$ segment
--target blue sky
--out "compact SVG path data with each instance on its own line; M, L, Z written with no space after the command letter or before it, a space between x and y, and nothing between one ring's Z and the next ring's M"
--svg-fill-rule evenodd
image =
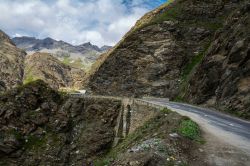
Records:
M125 33L134 25L137 20L147 12L167 1L165 0L0 0L0 28L12 37L19 36L33 36L39 38L51 37L57 40L62 40L77 45L86 42L90 42L99 46L106 45L113 45L118 42Z

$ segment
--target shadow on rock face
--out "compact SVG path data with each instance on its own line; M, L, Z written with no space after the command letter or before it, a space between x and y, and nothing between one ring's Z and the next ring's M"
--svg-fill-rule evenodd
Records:
M3 95L0 95L0 165L7 163L8 164L14 163L28 165L38 165L61 164L72 165L70 164L82 165L83 161L92 159L108 150L111 146L115 135L114 132L116 121L121 105L121 101L111 101L107 99L101 99L97 101L91 98L83 99L76 99L61 95L57 92L50 88L42 81L38 80L24 86L8 91Z
M2 81L0 81L0 92L3 91L7 90L6 89L5 83Z

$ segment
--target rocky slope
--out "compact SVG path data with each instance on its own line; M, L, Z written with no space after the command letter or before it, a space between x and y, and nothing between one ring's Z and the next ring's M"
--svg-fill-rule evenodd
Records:
M18 49L15 45L5 33L0 30L0 91L6 90L22 84L24 69L24 58L26 53L20 49Z
M82 85L83 78L85 74L83 70L75 68L69 66L64 64L57 59L51 55L47 53L36 53L32 55L28 55L25 60L25 66L24 83L30 82L38 79L42 79L43 80L50 85L50 87L57 89L60 88L80 88Z
M90 99L71 99L61 96L55 91L50 88L42 81L37 81L19 88L9 91L4 95L0 95L0 165L8 166L17 165L78 165L82 165L96 156L102 154L111 147L114 137L114 132L115 120L118 115L119 109L121 105L120 101L113 101L102 99L97 101Z
M34 165L42 166L45 165L75 165L77 166L88 165L119 165L123 166L132 165L136 166L143 165L154 166L187 164L198 165L207 165L201 158L202 154L198 149L199 145L196 139L200 137L200 132L197 127L194 130L195 135L182 135L183 131L188 130L186 123L193 123L188 119L168 110L155 111L155 115L148 121L139 127L119 144L113 148L116 133L115 126L120 124L117 120L122 107L121 100L117 99L75 98L71 98L67 96L63 96L47 86L43 81L39 80L18 88L9 91L3 95L0 95L0 165L8 166L21 165L19 166ZM174 133L172 131L180 131L180 134Z
M100 48L88 42L77 46L72 45L63 41L58 41L51 38L39 39L37 39L33 37L16 37L11 40L17 45L17 47L24 49L28 54L32 54L35 52L41 52L50 53L61 60L62 61L72 66L80 68L88 67L90 65L98 58L101 53L105 52L112 47L107 46L104 46Z
M247 36L249 36L248 28L248 23L249 9L246 9L245 14L241 13L233 20L235 24L229 28L230 22L227 26L227 18L231 17L231 13L243 6L248 6L249 1L217 0L201 1L195 0L174 0L145 15L137 23L109 53L103 56L102 60L98 63L91 74L87 77L86 86L95 94L129 96L153 96L183 99L184 95L189 101L200 104L207 101L217 93L216 89L220 90L218 102L229 107L233 106L232 102L238 102L236 110L240 112L248 112L248 97L244 98L243 96L249 93L247 86L249 73L248 68L249 64L245 63L249 48ZM233 63L226 65L228 58L224 57L229 54L224 49L231 50L232 47L236 52L242 49L242 56L238 57L238 53L233 53L238 58L233 58L232 62L236 61L244 66L239 67ZM196 75L192 75L196 69L197 65L201 63L203 57L210 56L206 51L211 52L210 63L208 58L202 62L201 67L197 68ZM222 87L230 87L222 98L220 97L224 88L219 88ZM193 80L190 84L190 91L186 92L189 79ZM217 43L227 39L220 48ZM238 69L235 73L230 71L233 66ZM235 79L230 79L238 82L232 83L229 78L237 76ZM234 99L242 95L242 99L235 101ZM241 90L237 92L232 90L238 89L239 86ZM247 27L242 27L243 21ZM227 98L230 90L231 97ZM243 48L236 50L238 46ZM239 24L235 23L238 18ZM224 54L221 56L216 53ZM241 15L244 18L240 19Z
M204 103L211 106L215 106L220 109L233 113L246 118L250 119L250 4L248 4L231 14L222 29L217 32L210 47L206 53L201 63L197 68L190 81L184 97L188 101L198 104Z

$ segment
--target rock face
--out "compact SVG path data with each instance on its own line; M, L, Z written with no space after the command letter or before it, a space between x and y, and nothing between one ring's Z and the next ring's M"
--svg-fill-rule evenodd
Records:
M16 37L11 40L17 45L17 47L24 49L28 54L32 54L35 52L42 52L49 53L58 58L62 61L69 64L70 65L75 67L82 68L86 67L90 65L98 58L101 53L105 52L112 47L106 46L100 48L88 42L77 46L72 45L63 41L58 41L51 38L39 39L37 39L33 37Z
M216 106L217 108L237 114L242 117L250 119L250 4L246 4L241 9L236 11L228 18L224 27L215 34L213 41L202 62L198 67L191 80L190 80L187 92L185 96L186 100L198 104L205 103L212 106Z
M37 81L17 89L13 89L4 95L0 95L0 165L81 165L95 157L102 154L111 147L114 137L114 128L121 104L120 101L103 99L97 101L90 99L71 99L61 96L55 91L50 88L42 81Z
M224 18L240 3L233 3L229 1L212 0L208 1L186 0L176 0L170 4L166 4L155 10L147 14L133 27L131 31L127 33L123 39L104 59L95 71L89 78L87 85L93 93L100 94L135 96L141 96L145 95L167 97L175 97L179 92L181 81L187 74L188 66L193 63L193 59L198 58L202 55L207 48L216 30L223 25Z
M26 53L20 49L18 49L15 45L5 33L0 30L0 91L6 90L22 84L24 69L24 58Z
M197 150L198 144L180 132L177 137L170 136L173 131L179 131L183 122L190 120L181 116L176 113L166 109L161 111L155 108L148 108L148 106L141 106L141 110L157 110L151 118L145 121L126 137L116 146L113 146L118 135L123 135L125 121L132 117L126 115L126 119L121 118L124 107L123 103L120 99L94 98L91 97L79 98L62 95L50 88L43 81L39 80L18 88L7 91L4 95L0 95L0 165L6 166L19 165L35 165L39 166L50 165L74 165L78 166L87 165L119 165L123 166L132 165L147 165L151 166L158 165L181 165L188 164L196 166L205 165L206 161L201 158L203 154ZM140 117L143 121L145 117ZM198 133L197 137L201 137Z
M36 53L32 55L28 55L25 60L25 68L24 83L30 82L38 79L42 79L43 80L51 86L49 87L55 88L55 89L68 87L75 88L80 88L82 84L83 78L85 74L83 70L75 68L69 66L64 64L57 59L51 55L47 53Z
M155 10L147 14L141 19L137 23L116 47L102 58L103 60L99 63L87 80L86 85L94 94L129 96L148 96L167 97L171 99L181 99L191 103L204 104L215 107L220 110L224 110L235 113L239 116L249 118L249 94L250 96L249 86L249 1L230 1L212 0L208 1L188 0L176 0L169 4L166 4Z

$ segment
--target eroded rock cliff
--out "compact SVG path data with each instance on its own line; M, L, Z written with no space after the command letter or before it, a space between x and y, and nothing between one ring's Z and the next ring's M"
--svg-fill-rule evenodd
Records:
M188 65L193 62L194 57L199 59L209 45L216 30L221 27L226 17L239 4L229 1L224 1L212 0L208 1L186 0L177 0L169 4L166 4L155 10L147 14L133 27L131 31L127 33L121 42L109 53L101 64L89 78L88 86L95 94L103 94L133 96L141 96L146 95L168 97L173 97L178 94L181 80L189 72Z
M200 104L204 103L210 106L214 106L219 109L234 113L242 117L250 118L250 4L246 4L238 10L234 11L227 20L223 28L216 32L211 45L190 81L186 92L185 93L185 99L193 103Z
M114 129L116 121L121 105L121 101L102 99L97 101L92 99L77 99L64 97L49 87L42 81L36 81L22 87L9 91L5 94L0 96L0 165L81 165L101 154L105 152L111 147L115 136Z
M4 91L4 90L12 88L22 84L23 77L24 71L24 58L26 53L20 49L17 48L6 34L0 30L0 91Z
M138 113L151 114L150 118L146 120L144 116L140 116L132 117L127 114L122 115L125 107L120 99L108 98L100 98L89 97L79 98L61 94L51 88L41 80L39 80L17 88L13 89L0 96L0 165L8 166L21 165L19 166L34 165L60 165L64 166L73 165L79 166L86 165L119 165L124 166L131 165L144 165L153 166L157 165L180 164L204 165L207 161L201 159L205 154L198 151L199 141L202 140L202 134L197 125L189 119L167 109L162 110L146 105L135 105L134 109L138 108ZM126 135L129 129L129 135L122 137L125 122L131 122L130 128L126 128ZM190 129L185 124L191 123L196 127ZM191 129L193 133L191 136L184 132ZM121 138L117 143L115 138ZM136 126L134 122L139 122Z
M179 100L199 104L205 104L214 107L218 109L236 113L238 116L249 118L249 73L249 1L243 0L233 1L235 0L211 0L207 1L191 0L176 0L170 2L147 14L139 20L135 26L124 37L109 53L102 56L93 69L87 80L86 86L95 94L126 96L146 96L167 97L174 100Z

